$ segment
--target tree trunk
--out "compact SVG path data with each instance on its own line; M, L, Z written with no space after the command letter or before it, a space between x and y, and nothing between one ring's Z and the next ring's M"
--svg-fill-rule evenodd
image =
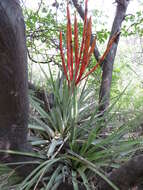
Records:
M115 58L118 45L119 39L119 37L112 46L105 60L104 59L103 67L102 80L100 89L99 100L99 110L102 115L104 112L108 107L110 99L110 91L111 87L112 77L113 66ZM109 40L118 32L120 32L121 26L123 21L125 17L126 12L129 2L129 0L116 0L117 4L116 14L114 20L112 27L110 38Z
M120 190L127 190L132 187L132 188L136 185L142 182L143 174L143 155L140 155L133 158L126 163L121 166L120 168L113 171L108 178L109 178L109 180L113 182ZM100 182L99 187L98 185L98 190L112 190L111 186L104 181Z
M27 142L28 118L29 103L28 100L28 85L27 62L27 53L25 32L25 28L24 21L21 8L18 0L0 0L0 149L5 150L27 151L31 150L31 146ZM23 156L9 155L5 153L1 153L0 157L0 161L15 162L19 161L23 161L27 160Z

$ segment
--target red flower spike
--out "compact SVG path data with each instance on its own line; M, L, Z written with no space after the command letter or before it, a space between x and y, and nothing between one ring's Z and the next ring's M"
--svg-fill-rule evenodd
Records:
M78 56L79 52L79 48L78 35L78 27L76 15L75 13L74 26L74 40L75 54L75 81L78 73L79 67L79 57Z
M68 5L67 6L67 20L68 18L67 27L67 58L68 68L71 82L73 79L73 55L72 40L72 30L71 26L70 13Z
M96 43L96 36L93 41L90 49L88 55L87 61L89 64L90 59L95 47Z
M100 64L101 64L107 55L112 45L118 36L120 34L117 32L110 40L104 53L102 57L100 58L99 63Z
M82 59L80 71L79 76L76 82L77 85L80 80L85 70L88 65L88 53L90 45L91 35L91 24L92 26L91 20L91 16L88 21L88 23L86 29L86 35L84 45L83 59Z
M90 45L91 35L91 24L92 26L91 20L91 16L88 22L87 27L86 33L87 31L86 36L85 44L84 47L85 45L84 50L83 60L84 62L83 63L87 64L87 57Z
M96 42L96 36L93 41L90 49L88 54L86 63L87 65L86 64L85 70L86 69L86 66L87 68L89 62L92 54L94 50ZM76 85L82 80L88 76L86 76L84 77L79 79L76 83ZM98 67L98 65L94 66L97 67ZM82 75L84 73L85 69L83 72ZM95 69L97 68L93 68ZM93 71L92 70L92 72L93 72ZM82 77L82 76L81 75L81 77Z
M65 62L63 51L62 42L62 33L60 30L60 52L62 60L62 64L64 72L65 75L68 82L69 82L67 71L66 67Z
M94 72L97 68L103 61L109 52L113 44L117 38L119 34L120 33L116 33L110 40L105 51L103 55L95 66L82 78L81 79L79 82L86 78L87 77L93 72Z
M76 15L75 14L74 25L74 39L75 59L75 65L73 69L73 55L72 36L72 29L71 25L70 14L68 4L67 7L67 54L67 69L65 63L62 45L62 34L60 31L60 51L62 60L62 64L64 72L65 75L69 86L73 79L73 75L75 72L75 76L74 81L76 86L80 81L81 81L86 78L93 72L97 69L97 68L103 61L109 52L113 43L114 43L119 34L120 33L116 33L110 40L107 46L106 50L103 55L95 66L88 72L83 76L88 65L92 54L94 50L96 42L96 38L94 39L90 49L91 31L91 27L92 23L91 22L91 17L87 22L87 6L88 0L85 0L85 15L83 31L82 38L81 47L79 51L78 32L78 27ZM75 69L75 71L72 70Z
M79 63L81 60L81 59L83 51L85 40L86 31L87 27L87 4L88 0L86 0L85 5L85 10L84 23L83 29L82 40L81 45L79 59Z
M81 78L79 82L80 82L87 77L93 72L95 71L100 64L99 61L86 75L82 78Z

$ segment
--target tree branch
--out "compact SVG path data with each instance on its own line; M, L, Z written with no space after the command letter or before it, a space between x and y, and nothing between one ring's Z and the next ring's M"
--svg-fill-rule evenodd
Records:
M44 64L53 63L53 64L58 66L58 68L62 70L62 68L61 64L55 61L54 56L53 55L50 59L49 57L49 60L45 61L40 61L36 60L31 56L29 51L27 47L27 54L29 59L34 63L40 64Z
M103 63L103 67L102 80L100 89L99 100L99 110L102 115L107 108L109 104L110 98L110 91L111 87L112 77L113 66L115 58L118 45L119 39L119 37L113 44L106 58ZM109 40L113 37L115 33L120 32L121 26L123 21L125 17L126 12L129 2L129 0L117 0L117 7L115 17L113 23Z

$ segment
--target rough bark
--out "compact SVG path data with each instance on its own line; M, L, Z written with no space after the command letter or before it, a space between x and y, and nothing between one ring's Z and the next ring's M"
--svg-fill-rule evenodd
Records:
M102 114L106 110L109 104L110 98L110 91L111 87L112 77L113 66L115 58L118 45L119 39L119 37L112 46L105 60L104 59L103 67L102 80L100 89L99 100L99 110ZM117 0L117 7L115 16L112 27L110 36L110 40L112 36L118 32L120 32L121 26L123 21L125 17L126 12L129 2L129 0Z
M0 0L0 149L7 150L26 151L26 152L31 150L31 146L27 142L28 118L29 103L28 100L28 86L27 63L27 53L25 32L25 28L24 21L21 8L18 0ZM26 161L28 158L21 156L8 155L4 153L0 153L0 161L14 162L21 161Z
M143 155L140 155L133 158L129 161L120 167L119 169L115 170L110 174L109 179L110 180L121 190L127 190L132 187L133 187L141 182L142 182L143 176ZM112 190L111 186L110 186L104 181L103 181L99 184L98 189L99 190Z

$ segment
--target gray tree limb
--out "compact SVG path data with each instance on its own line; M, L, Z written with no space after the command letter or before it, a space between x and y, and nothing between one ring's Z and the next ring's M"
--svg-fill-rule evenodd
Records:
M113 44L109 52L104 61L103 66L102 80L100 89L99 100L99 110L102 114L106 110L109 104L110 98L110 91L111 87L112 77L113 66L116 54L119 41L119 37ZM120 32L121 26L123 21L125 17L126 11L130 0L117 0L117 5L116 12L112 27L109 41L117 32Z

